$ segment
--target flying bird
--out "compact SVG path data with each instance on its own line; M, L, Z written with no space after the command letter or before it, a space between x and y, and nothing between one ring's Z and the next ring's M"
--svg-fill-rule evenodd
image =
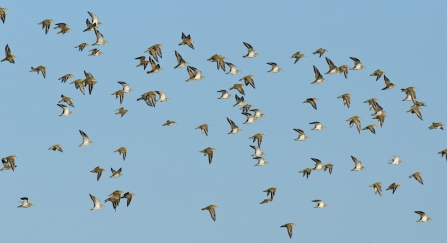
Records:
M82 137L83 141L79 146L88 146L92 144L94 142L90 140L89 139L89 138L86 133L82 132L84 131L79 130L80 133Z
M204 208L201 209L204 210L208 210L210 214L210 215L214 222L216 219L216 217L215 208L219 208L218 207L217 205L210 205Z
M256 53L253 47L249 44L245 42L242 43L246 46L246 47L248 51L248 53L242 57L245 58L253 58L259 55L257 54L259 53Z
M201 151L198 152L204 153L204 156L207 156L208 154L208 160L210 165L212 162L214 150L217 150L214 148L209 147L207 148L206 148Z
M322 55L326 52L328 52L326 49L321 48L317 49L314 53L313 51L314 56L315 54L319 54L319 58L321 58Z
M54 20L48 19L44 20L41 22L37 24L42 25L42 29L46 28L45 29L45 34L47 34L50 28L50 26L53 21Z
M5 58L1 60L1 62L6 61L10 62L11 63L15 64L14 58L16 58L16 56L12 54L8 43L5 47Z
M187 37L182 31L182 38L181 36L182 42L178 44L179 46L183 45L187 45L191 48L194 49L193 43L194 41L195 40L191 39L191 37L189 33Z
M281 226L282 227L286 227L287 229L288 234L290 238L292 238L293 230L292 226L293 228L295 225L295 223L288 223Z

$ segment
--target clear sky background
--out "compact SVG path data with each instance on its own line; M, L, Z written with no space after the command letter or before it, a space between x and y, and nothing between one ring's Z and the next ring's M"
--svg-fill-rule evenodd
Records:
M428 129L432 122L447 122L445 68L445 2L360 1L231 1L219 2L191 1L136 1L129 5L119 1L7 1L0 6L8 8L5 24L0 24L0 48L8 44L16 57L16 64L0 63L2 90L0 101L2 111L0 157L16 155L17 171L1 171L0 176L3 187L0 203L4 242L28 242L38 240L49 242L137 242L444 242L446 221L446 160L436 153L446 148L445 131ZM228 89L242 77L255 74L256 89L245 87L246 100L267 115L254 124L244 125L245 117L238 108L233 107L235 99L219 100L217 90ZM345 120L354 115L361 116L362 127L376 123L363 100L377 97L388 115L383 128L377 127L375 135L368 131L357 132ZM97 57L88 56L91 45L81 52L73 48L82 42L95 43L95 32L83 32L88 11L95 13L103 24L98 28L109 43L98 48L105 54ZM337 65L353 65L352 57L359 58L367 69L350 72L348 79L338 75L324 75L326 82L314 86L313 64L324 74L328 69L324 56L328 57ZM100 211L90 211L93 205L89 193L103 200L116 189L136 193L128 208L123 201L115 213L110 202ZM147 48L158 43L163 44L160 73L148 75L134 58L145 54ZM268 166L255 167L249 137L257 133L266 133L262 146ZM415 85L418 99L428 105L421 110L424 121L407 112L412 104L399 89ZM201 70L206 78L195 82L184 82L188 77L186 68L176 69L175 49L193 66ZM83 70L93 74L98 82L91 95L84 95L68 82L84 77ZM227 75L206 59L214 54L222 54L242 72L237 75ZM136 99L150 90L163 90L171 100L153 108ZM333 175L315 170L307 181L298 171L315 165L310 157L334 164ZM62 94L73 98L73 116L59 117L61 109L56 105ZM135 91L126 94L122 105L110 94L122 88L116 81L126 81ZM384 81L368 76L377 69L382 69L397 88L383 91ZM279 187L272 204L258 204L267 196L262 191L270 187ZM179 45L182 31L193 38L195 49ZM248 52L242 42L249 42L260 55L252 59L241 58ZM61 35L52 27L61 22L68 23L73 32ZM83 130L95 143L87 147L78 147L82 140L78 130ZM212 165L199 151L207 147L216 148ZM427 223L417 223L416 210L425 211L433 220ZM36 206L28 209L17 209L19 199L25 196ZM202 208L211 204L218 205L216 222ZM47 66L47 79L28 70L39 65ZM47 36L37 23L45 19L54 19ZM230 127L225 117L231 118L243 131L229 136ZM296 223L292 240L280 226L289 222ZM362 161L366 169L359 172L350 171L354 166L351 155ZM298 134L292 128L302 128L310 138L302 142L294 141ZM383 196L375 195L369 184L383 182ZM203 123L211 124L208 137L193 129ZM268 73L268 62L276 62L284 70L280 73ZM417 171L423 172L424 186L407 177ZM106 169L99 182L91 171L96 165ZM109 179L111 168L123 168L123 177ZM129 147L126 161L113 151L122 146ZM317 97L318 111L302 102L309 97ZM350 110L337 96L352 93ZM384 189L394 182L403 185L394 195ZM313 199L322 199L329 205L323 209L314 209ZM322 131L311 131L313 121L321 121L327 128ZM401 155L402 165L388 165L394 154ZM130 111L122 119L113 111L123 106ZM63 145L64 153L49 151L48 147L58 143ZM290 56L298 51L307 55L296 64ZM321 47L329 50L321 59L311 53ZM68 73L76 77L63 84L56 79ZM169 119L177 121L177 125L170 127L160 126Z

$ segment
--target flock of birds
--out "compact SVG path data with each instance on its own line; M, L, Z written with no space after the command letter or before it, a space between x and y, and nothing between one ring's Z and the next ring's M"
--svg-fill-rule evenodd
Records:
M244 83L234 84L229 90L236 90L239 94L234 95L236 103L232 106L239 106L247 120L242 124L253 124L264 116L260 109L256 109L244 99L245 92L243 88L249 86L255 89L254 75L248 75L238 79ZM148 48L145 52L149 53L149 57L143 56L134 58L139 61L138 66L146 70L147 66L151 68L146 74L154 74L163 70L158 62L162 55L162 44L156 44ZM347 65L336 66L329 57L325 57L329 69L325 74L331 75L336 74L344 75L347 80L349 71L358 71L366 69L359 58L350 57L355 63L351 68ZM414 114L422 120L421 108L425 103L417 100L416 87L408 87L400 90L406 95L403 101L409 101L413 104L407 112ZM192 66L183 58L179 52L175 51L177 62L175 69L185 67L188 74L186 82L201 80L205 78L200 70ZM91 46L100 46L108 43L98 29L101 24L95 14L88 12L92 19L86 19L86 28L83 32L94 31L97 41ZM142 94L136 101L144 101L148 106L156 107L157 102L166 102L170 100L162 90L154 90ZM88 88L88 93L92 95L93 87L98 83L91 73L84 71L85 78L78 79L70 83L84 95ZM250 145L254 150L253 159L257 160L256 166L264 166L269 164L264 160L261 145L265 134L259 133L250 137L256 145ZM369 109L374 110L373 119L377 120L380 127L384 125L387 115L376 97L363 101L369 105ZM234 64L225 61L226 57L216 54L207 60L216 63L218 70L222 69L226 74L236 75L240 72ZM299 171L307 180L313 171L328 171L331 176L334 164L325 164L317 158L311 158L316 165ZM117 190L110 194L104 202L111 202L115 211L121 199L127 199L128 207L135 193ZM376 124L371 124L362 128L359 116L353 116L346 120L351 128L355 125L357 131L368 130L375 135ZM63 110L60 116L69 116L73 114L67 106L74 107L71 97L61 95L61 99L57 105ZM112 94L123 104L125 94L134 91L126 82L118 81L122 88ZM383 77L385 86L382 90L393 89L396 85L392 83L382 70L378 69L369 76L376 76L376 81ZM2 158L3 168L0 170L16 170L16 155L11 155ZM259 204L271 203L278 188L272 187L264 191L268 197ZM258 54L250 43L243 42L248 51L242 58L256 58ZM7 61L14 64L16 58L7 43L5 50L5 57L1 62ZM182 33L180 46L185 45L194 49L192 36ZM320 84L326 81L317 67L313 66L315 80L310 84ZM98 210L104 207L99 198L93 195L89 194L93 204L92 210ZM212 162L215 148L207 147L199 152L207 156L210 165ZM227 117L230 128L229 134L236 134L242 131L234 121ZM57 23L55 29L60 29L57 34L65 34L71 31L67 23ZM85 132L79 130L82 140L81 146L88 146L94 143ZM50 31L53 20L47 19L39 23L46 34ZM351 94L347 93L337 97L343 100L343 105L350 109L351 99ZM354 165L353 171L361 171L365 169L360 160L351 155ZM216 221L216 211L217 205L210 205L201 209L209 211L212 220ZM298 133L297 141L304 141L309 138L301 128L292 129ZM46 67L41 65L30 70L30 72L36 72L46 78ZM283 71L276 62L268 62L271 68L268 72L277 73ZM382 196L382 182L376 182L371 185L375 193ZM421 217L416 222L427 222L431 220L423 211L414 211ZM312 97L302 101L311 105L313 109L317 110L317 98ZM33 206L27 197L22 197L20 208L29 208ZM233 96L228 90L219 90L220 95L219 99L229 99ZM97 174L95 179L100 180L101 176L105 169L98 166L90 171ZM315 126L311 130L321 131L326 127L319 121L309 123ZM416 172L408 177L413 178L423 185L422 172ZM202 124L195 129L200 129L202 134L208 136L209 124ZM316 203L315 208L324 209L327 205L323 200L318 199L311 201ZM288 223L281 226L286 228L291 239L295 223ZM121 176L122 167L117 170L111 168L112 174L109 178L117 178ZM393 183L385 190L392 190L393 195L400 188L401 184ZM295 64L306 55L298 52L291 56ZM443 122L433 122L428 129L443 129ZM122 147L116 150L125 161L128 148ZM0 18L5 24L7 8L0 8ZM319 47L313 54L322 57L328 51ZM63 83L75 76L72 74L66 74L58 79ZM116 114L122 117L129 111L122 107L116 110ZM55 144L48 149L63 152L62 144ZM97 48L93 48L89 56L98 56L103 53ZM398 165L402 162L396 154L389 164ZM90 44L82 43L75 47L81 52ZM167 120L162 126L175 126L176 121ZM438 152L442 156L447 155L447 149ZM225 72L228 65L229 72Z

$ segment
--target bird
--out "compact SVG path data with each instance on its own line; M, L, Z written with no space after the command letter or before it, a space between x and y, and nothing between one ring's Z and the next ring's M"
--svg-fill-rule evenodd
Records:
M312 168L306 168L306 169L299 171L299 173L303 173L303 177L307 176L306 177L306 181L308 179L311 173L314 169Z
M80 44L74 48L78 48L78 51L82 51L88 46L90 45L86 43L82 43Z
M87 134L80 130L79 131L82 137L83 141L79 146L88 146L92 144L94 142L90 140L89 139L88 137Z
M248 145L255 150L254 154L253 154L250 156L257 157L262 157L265 153L261 151L261 148L257 146L252 145Z
M62 99L57 103L61 103L64 102L68 104L69 106L74 107L74 105L71 100L73 99L71 97L67 97L62 94L61 97Z
M425 102L417 101L416 100L413 104L412 109L414 107L418 107L425 106L426 108L426 106Z
M350 107L350 98L352 95L348 93L346 93L342 95L337 97L338 98L342 98L343 100L343 104L347 106L349 109Z
M237 70L236 66L234 64L227 62L224 63L229 66L230 70L225 74L235 75L239 73L240 71L241 70Z
M375 117L372 119L377 119L380 126L381 127L382 127L386 117L386 113L384 112L381 113L377 115L373 114Z
M325 164L327 165L323 165L324 169L324 171L329 170L329 174L332 174L333 168L333 164Z
M406 94L406 98L401 101L413 101L411 102L415 103L417 99L415 89L416 91L416 87L408 87L404 89L401 89L401 92L405 92Z
M371 125L369 125L362 129L363 130L370 130L374 135L375 133L375 126L377 125L373 124Z
M244 85L245 84L235 84L228 90L231 90L236 89L240 94L245 95L245 93L243 89Z
M269 195L270 197L273 201L276 191L279 189L275 187L270 187L272 188L269 188L263 191L264 192L268 193L267 194L267 198Z
M257 120L252 114L248 113L241 113L246 116L247 120L242 124L252 124L256 122L257 122Z
M210 165L212 162L214 150L216 150L215 148L209 147L207 148L206 148L198 152L204 153L204 156L207 156L208 154L208 160Z
M31 67L30 73L31 72L37 72L38 75L41 71L43 76L45 79L46 77L46 67L44 66L40 66L42 65L39 66L35 68Z
M100 203L100 201L97 197L92 195L93 194L89 194L90 197L93 202L94 206L89 210L98 210L104 207L104 205Z
M257 141L258 146L260 149L262 142L262 140L265 135L266 134L260 133L258 133L250 137L249 138L249 139L253 139L253 143Z
M117 100L119 96L120 100L120 104L122 104L124 97L125 91L123 90L119 90L115 92L110 95L115 95L116 97Z
M423 120L421 112L420 113L421 108L419 107L415 107L411 108L411 109L407 111L407 113L410 112L414 114L416 114L419 119Z
M220 92L221 93L221 97L217 98L220 99L226 99L231 98L232 95L225 90L220 90L216 92Z
M339 68L332 62L329 58L325 57L327 63L329 67L328 73L327 71L325 74L335 74L340 72Z
M295 223L288 223L281 226L282 227L286 227L287 229L288 234L290 238L292 238L293 230L294 225L295 227Z
M129 113L127 112L129 111L123 108L125 107L122 107L114 111L118 111L114 114L119 115L121 115L122 118L125 114Z
M260 201L260 204L264 204L272 202L274 200L271 198L266 198L268 199L264 199L261 203Z
M293 56L292 54L291 58L295 58L295 60L294 64L296 64L301 58L305 57L305 54L301 54L299 50L298 52L296 52Z
M9 162L4 158L2 158L2 161L3 167L4 168L0 169L0 171L8 170L12 169L12 168ZM16 165L15 167L17 167Z
M323 164L322 164L321 160L320 160L316 158L311 158L315 163L315 167L312 169L317 170L323 170L324 168Z
M265 116L265 114L261 113L262 112L258 109L250 109L250 111L254 112L253 116L256 118L261 118Z
M399 184L393 183L385 190L392 190L392 194L394 194L397 189L401 187L401 185Z
M388 90L394 88L396 85L392 83L391 82L385 74L384 77L385 87L381 89L384 90Z
M96 29L94 29L94 30L96 37L96 42L91 45L103 45L109 42L106 40L104 40L104 36Z
M245 42L242 43L246 46L247 50L248 48L248 53L242 57L245 58L253 58L259 55L257 54L259 53L256 53L253 47L249 44Z
M116 208L120 203L121 195L121 191L120 191L116 194L112 193L110 197L105 200L104 199L104 203L109 202L111 202L113 207L113 210L114 208L116 213Z
M310 84L317 84L315 83L319 84L325 81L326 79L323 77L319 71L315 66L314 64L313 67L315 75L315 80Z
M308 124L313 124L314 126L315 127L310 130L322 130L326 127L320 123L321 122L316 121L314 122L312 122Z
M356 124L357 128L357 129L360 135L361 125L361 123L359 119L362 117L358 116L354 116L345 121L349 121L350 122L349 125L351 129L353 125Z
M394 156L390 163L388 164L400 164L402 163L402 159L401 161L399 155L394 155Z
M69 116L73 114L73 112L69 111L68 107L62 104L56 104L60 107L61 107L63 111L62 112L59 116Z
M42 25L42 29L46 28L45 29L45 34L47 34L50 28L50 26L53 21L54 20L48 19L44 20L41 22L37 24Z
M2 162L5 168L5 163L8 163L9 164L9 168L14 172L16 167L18 167L15 164L15 159L18 157L14 155L9 155L11 156L8 156L4 158L2 158Z
M58 79L59 80L61 80L61 83L64 83L69 79L73 78L75 76L72 74L67 74L63 76Z
M63 34L67 33L71 31L71 28L68 27L68 24L64 23L56 23L58 24L54 24L57 26L52 29L60 29L60 31L56 34Z
M91 73L87 72L84 69L84 74L86 78L83 80L84 86L84 87L88 86L89 92L90 96L91 95L94 85L98 84L97 83L96 80Z
M299 141L303 141L308 139L308 136L305 135L303 130L295 128L293 130L297 132L298 132L298 137L295 139L293 140Z
M370 99L369 99L363 102L364 103L368 103L369 105L369 110L374 109L376 112L382 110L384 109L379 105L377 101L379 100L376 98L372 98Z
M447 161L447 149L445 149L437 153L441 155L441 158L445 156L443 155L446 155L445 158Z
M216 62L217 66L218 71L221 68L225 73L225 64L224 60L227 58L221 55L215 54L208 59L207 60L212 62Z
M31 202L30 204L27 197L22 197L21 199L20 197L20 202L23 203L16 208L29 208L33 206L34 206Z
M132 87L131 89L130 87L126 82L122 81L116 81L120 84L121 84L125 93L128 93L133 91Z
M47 150L53 150L54 151L58 150L59 152L63 152L62 147L62 145L60 144L56 144L52 146Z
M89 51L92 53L88 55L91 56L98 56L103 54L104 53L99 50L100 49L95 48Z
M429 128L430 130L435 129L439 129L444 130L443 127L443 123L441 122L433 122L431 126L429 126Z
M170 100L170 98L166 97L166 93L162 91L158 90L159 91L155 91L159 96L159 100L158 98L157 102L166 102Z
M1 62L6 61L10 62L11 63L15 64L15 62L14 58L17 58L15 57L17 56L13 55L12 54L8 43L5 47L5 58L1 60Z
M126 198L127 200L127 208L130 204L132 199L135 194L133 193L126 192L121 198Z
M379 69L375 70L372 74L369 75L372 76L376 76L376 81L380 79L386 72L383 71Z
M427 222L433 219L429 218L431 217L427 217L425 212L421 211L416 211L414 212L420 215L420 219L415 222Z
M381 197L382 195L382 191L381 184L383 183L379 182L375 182L377 183L372 183L374 184L370 185L371 188L372 186L376 195L378 192Z
M250 109L254 107L254 106L250 104L246 104L239 109L242 110L242 114L247 112L251 110Z
M324 208L328 205L326 204L325 204L323 200L312 200L312 202L316 202L318 204L313 208Z
M350 68L350 70L360 70L366 68L364 65L362 65L360 60L354 57L350 57L350 60L351 58L354 62L354 67Z
M311 104L314 109L317 110L316 100L319 100L316 98L308 98L302 103L307 103Z
M108 178L117 178L123 175L122 174L122 172L121 174L122 168L118 169L117 171L112 168L111 169L112 175Z
M355 165L355 167L350 171L360 171L366 168L362 165L361 161L358 160L358 159L351 155L351 157Z
M219 207L216 205L210 205L204 208L201 209L204 210L208 210L210 214L210 215L214 222L216 220L216 216L215 209Z
M179 68L187 66L189 63L188 61L187 63L177 51L175 51L175 55L178 63L179 64L174 67L175 68Z
M194 129L200 129L202 134L205 134L207 137L208 135L209 124L203 124L199 126Z
M348 74L349 66L347 65L341 65L343 66L339 66L338 68L341 76L342 75L342 73L347 80Z
M251 86L255 89L255 84L253 78L254 80L254 75L248 75L244 77L238 80L240 81L244 81L244 82L246 86L250 85Z
M278 63L270 62L266 64L271 65L271 70L270 70L267 72L277 73L282 71L281 67L280 69L279 66L276 64Z
M163 124L161 125L164 126L172 126L178 123L175 121L168 120Z
M125 147L121 147L119 148L113 152L118 152L120 156L121 154L123 158L123 161L125 161L127 154L127 150L129 149Z
M243 106L247 103L244 98L243 96L239 97L238 97L237 93L235 96L236 102L233 106L233 107L236 106Z
M92 170L89 172L93 173L97 173L97 180L98 182L100 178L102 174L102 173L104 170L104 169L99 167L98 165L97 167L96 167Z
M191 66L187 66L187 70L189 75L189 79L186 80L186 82L191 81L198 80L200 80L206 77L204 76L203 76L201 71Z
M158 57L162 58L162 53L161 48L164 46L161 44L156 44L148 48L145 52L148 52L158 63Z
M136 57L135 59L140 61L138 65L135 67L143 66L144 70L145 70L149 62L150 61L147 61L145 56L139 56L141 57Z
M154 91L150 91L141 95L141 97L137 99L137 101L142 100L143 100L147 103L146 104L155 108L156 104L156 92Z
M268 162L263 159L265 158L261 157L255 157L252 159L256 159L258 161L256 165L255 163L255 166L264 166L268 164Z
M157 73L163 70L164 69L160 67L160 64L157 64L150 56L149 58L149 62L151 65L151 70L147 71L147 74Z
M314 52L313 51L314 56L315 54L319 54L319 58L321 58L321 57L325 52L329 52L325 49L320 48L318 49Z
M6 10L9 10L6 8L0 8L0 19L1 19L3 23L5 23L6 15Z
M417 172L413 173L413 174L409 176L409 178L413 178L423 185L424 184L421 176L422 174L422 172Z
M227 120L231 127L230 133L229 131L228 134L235 134L240 132L243 131L239 128L238 127L232 120L227 117Z
M178 44L179 46L183 45L187 45L191 48L194 49L193 43L194 41L195 40L191 39L191 37L189 33L187 37L182 31L182 38L181 36L182 42Z
M87 11L89 15L90 15L92 20L91 19L91 23L88 18L86 21L87 27L88 28L84 30L84 32L88 31L93 29L93 30L100 26L102 23L98 21L98 17L94 14L88 11Z

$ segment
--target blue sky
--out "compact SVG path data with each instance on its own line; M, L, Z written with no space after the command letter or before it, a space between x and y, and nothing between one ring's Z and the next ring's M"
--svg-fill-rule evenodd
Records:
M444 177L447 163L437 152L446 148L444 131L428 129L432 122L446 122L445 66L442 60L446 53L443 15L446 5L443 1L423 2L332 2L260 1L209 3L198 1L135 2L131 4L115 1L29 2L3 1L0 7L8 8L5 24L0 24L2 49L8 43L17 63L0 62L3 90L0 100L3 115L2 124L1 157L16 155L17 171L2 171L3 195L0 204L5 242L23 242L40 239L50 242L108 241L197 242L442 242L446 211L441 202L446 201ZM267 115L254 124L243 125L245 118L234 105L235 99L219 100L217 90L228 89L242 77L255 74L256 90L245 86L245 99ZM388 115L383 128L376 128L376 135L364 130L360 134L344 120L355 115L361 116L362 127L376 123L364 101L375 96ZM95 43L94 32L83 32L88 11L95 13L103 24L98 28L109 43L98 48L105 54L97 57L88 56L91 45L81 52L73 48L82 42ZM328 69L325 55L337 65L354 65L350 57L359 58L367 69L350 72L348 79L338 75L324 75L326 82L314 86L313 64L324 74ZM91 211L90 193L103 200L116 189L136 193L129 208L122 203L115 213L110 202L100 211ZM162 43L161 73L147 75L134 58L145 54L147 47ZM424 121L406 112L412 104L399 89L415 85L418 99L428 105L421 110ZM255 167L249 137L257 133L266 133L262 146L268 166ZM206 78L195 82L184 82L189 77L185 68L176 69L175 49L193 66L201 70ZM83 70L93 74L98 82L91 95L83 95L68 83L84 77ZM227 75L206 59L214 54L222 54L242 72L237 75ZM171 100L153 108L136 99L150 90L163 90ZM314 165L310 157L335 165L332 175L315 170L307 181L298 171ZM62 94L73 98L73 116L59 117L61 109L56 105ZM383 92L384 82L368 76L377 69L382 69L397 88ZM116 81L126 81L135 91L126 94L122 106L111 94L122 87ZM279 187L273 203L260 205L268 187ZM73 32L57 36L53 23L67 23ZM255 59L243 59L247 51L242 42L249 42L259 54ZM195 49L179 45L182 31L193 38ZM87 147L78 147L82 140L78 130L83 130L95 143ZM207 147L216 148L212 165L199 151ZM35 206L28 209L17 209L19 198L27 196ZM296 222L292 241L280 226L289 222ZM50 32L46 36L38 23L45 19L54 19ZM351 154L362 161L366 169L359 172L350 172L354 165ZM211 204L217 204L215 223L202 208ZM39 65L47 66L47 79L28 70ZM230 127L225 117L232 119L243 131L229 136ZM294 141L298 134L292 128L302 128L310 138L302 142ZM416 223L418 209L434 219L427 223ZM337 96L351 92L351 108L346 108ZM383 196L375 195L369 184L382 181ZM193 128L203 123L210 124L208 138ZM417 171L423 172L424 186L407 177ZM279 73L268 73L268 62L276 62L284 70ZM99 182L91 171L96 165L106 169ZM123 177L109 179L111 168L123 168ZM318 111L302 102L309 97L317 97ZM126 161L113 151L122 146L129 148ZM394 182L403 185L394 195L384 189ZM313 199L322 199L329 205L323 209L314 209ZM327 128L322 131L311 131L313 121L321 121ZM399 154L404 162L400 165L387 164L394 154ZM123 106L130 112L120 119L113 111ZM58 143L63 145L64 153L49 151L48 147ZM307 55L296 64L290 56L298 51ZM76 77L62 84L56 79L68 73ZM311 54L320 47L329 50L322 58ZM160 126L167 120L175 120L178 124L171 127Z

